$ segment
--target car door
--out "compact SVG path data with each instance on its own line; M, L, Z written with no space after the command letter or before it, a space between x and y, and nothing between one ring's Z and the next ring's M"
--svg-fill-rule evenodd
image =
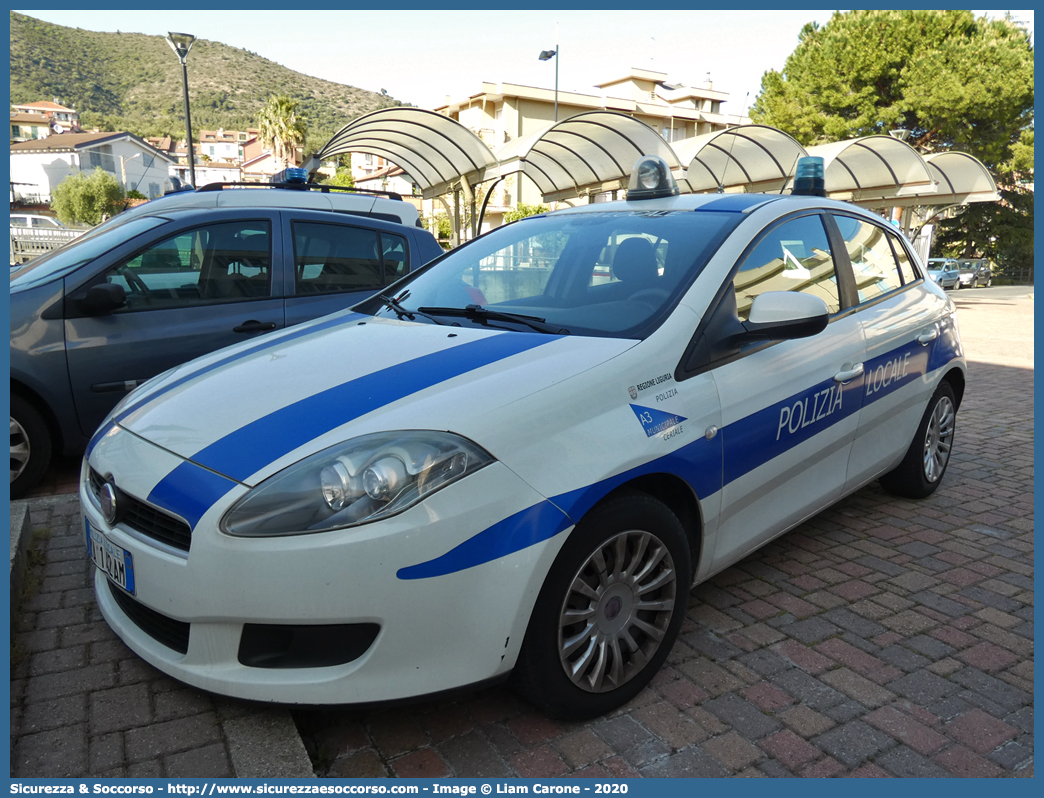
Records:
M854 442L848 472L846 491L854 490L902 457L912 440L933 386L926 376L933 349L944 335L948 322L943 300L926 290L900 238L885 226L853 215L834 213L832 218L845 245L841 255L850 261L859 301L854 314L862 329L866 347L863 394L857 436Z
M328 218L305 217L284 213L286 228L283 259L291 268L286 269L286 316L288 326L347 308L367 298L406 274L410 267L410 249L405 236L376 228L336 221Z
M278 212L252 211L250 217L184 228L98 270L91 279L75 287L67 286L65 329L68 366L78 418L84 434L89 436L112 407L133 387L161 372L199 356L285 326L280 283L273 279L272 248L278 245ZM91 315L84 310L83 299L90 288L101 283L117 284L126 291L126 303L109 314Z
M752 346L712 370L722 408L723 482L719 529L714 548L715 570L746 555L766 541L837 499L844 488L849 456L858 421L864 341L861 323L843 309L834 256L823 218L816 212L786 218L763 231L746 253L735 272L729 310L744 321L755 297L769 291L797 291L822 297L832 315L825 330L814 336Z

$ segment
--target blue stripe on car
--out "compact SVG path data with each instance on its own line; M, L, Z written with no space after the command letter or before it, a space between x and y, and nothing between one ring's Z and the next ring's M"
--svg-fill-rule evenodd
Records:
M210 507L235 486L236 482L185 460L169 474L150 492L148 500L155 505L183 518L193 529Z
M336 386L279 409L238 429L188 458L198 466L240 482L302 445L354 419L415 393L479 368L559 339L558 336L509 333L495 334L395 365ZM165 507L188 520L187 513L200 517L193 508L179 509L177 504L187 500L178 488L181 477L179 467L165 477L150 493L149 500L155 495L163 495L176 506ZM212 505L222 494L207 496ZM235 483L230 482L224 493Z
M926 347L915 341L866 362L863 376L845 385L841 408L815 422L810 422L776 442L780 416L783 407L812 399L813 409L815 394L835 383L831 380L730 424L712 441L701 438L669 454L591 485L550 498L551 502L565 512L574 523L614 489L640 476L657 473L675 474L688 482L697 496L708 497L726 485L845 418L900 387L924 376L933 357L934 346ZM462 570L495 560L521 549L514 546L510 525L504 528L505 520L487 529L437 559L398 570L399 579L425 578L427 566L438 562L437 575L451 574L450 565ZM544 532L530 532L534 544L553 537L566 529L552 516ZM480 547L471 547L471 541L488 537L493 529L509 537L500 548L487 544ZM887 372L888 364L900 361L906 364L902 372L897 369ZM541 503L508 519L524 517ZM490 555L486 560L475 556L482 550Z
M89 459L91 453L95 447L106 434L112 430L116 429L116 425L110 422L105 422L98 428L90 440L86 449L85 458Z
M398 578L405 580L429 578L450 574L506 556L546 540L569 528L573 523L560 509L550 502L545 500L497 523L438 558L416 565L401 569L397 573Z

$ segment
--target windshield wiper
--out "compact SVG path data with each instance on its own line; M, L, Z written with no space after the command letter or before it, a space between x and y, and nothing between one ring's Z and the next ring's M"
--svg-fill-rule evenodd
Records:
M404 317L412 322L415 318L415 315L420 315L441 326L441 322L424 312L423 309L412 311L401 305L397 298L392 297L383 294L377 296L386 307L394 312L401 321Z
M436 315L464 317L482 323L490 321L500 321L513 322L525 325L541 333L569 335L568 329L547 324L543 318L521 314L510 313L489 309L476 304L469 304L463 308L453 307L422 307L416 312Z

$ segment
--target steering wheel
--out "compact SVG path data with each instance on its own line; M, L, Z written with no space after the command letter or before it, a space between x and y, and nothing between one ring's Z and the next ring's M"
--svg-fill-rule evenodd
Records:
M147 301L151 301L151 292L143 280L135 272L124 265L117 267L116 270L126 281L132 292L139 293Z

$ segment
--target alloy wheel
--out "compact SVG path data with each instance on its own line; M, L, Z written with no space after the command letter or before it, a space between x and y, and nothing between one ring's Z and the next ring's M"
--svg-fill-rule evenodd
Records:
M30 447L29 438L24 428L11 416L10 421L10 449L11 471L10 479L12 483L20 476L25 469L30 459Z
M925 436L923 464L925 477L929 483L934 483L941 477L949 458L954 434L955 422L955 413L953 404L948 397L942 396L934 408Z
M611 691L630 681L642 670L662 644L675 609L677 594L677 573L667 546L652 533L630 529L607 540L592 553L577 572L568 590L560 612L558 637L560 661L570 681L585 691L599 693Z

